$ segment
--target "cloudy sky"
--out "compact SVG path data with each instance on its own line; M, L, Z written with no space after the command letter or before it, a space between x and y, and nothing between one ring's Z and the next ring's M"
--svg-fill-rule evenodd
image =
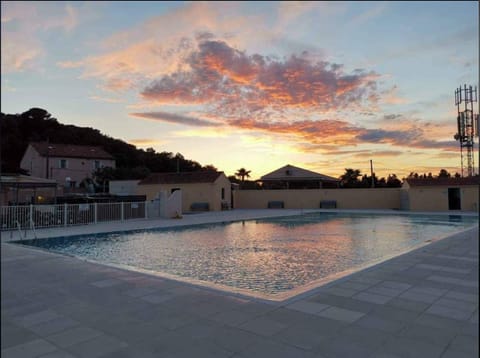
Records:
M152 147L159 151L177 152L204 165L211 164L231 175L242 166L251 170L253 180L288 163L337 177L348 167L369 173L369 160L373 160L375 172L381 177L393 173L402 178L412 171L438 173L440 168L460 172L459 144L452 138L456 131L455 89L461 85L478 85L479 2L77 2L1 2L1 85L2 113L21 113L32 107L43 107L62 123L93 127L142 148Z

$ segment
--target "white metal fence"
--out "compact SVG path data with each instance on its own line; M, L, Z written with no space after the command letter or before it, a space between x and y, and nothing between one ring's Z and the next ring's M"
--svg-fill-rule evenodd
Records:
M42 228L92 224L103 222L117 221L121 221L133 219L147 218L147 202L118 202L114 203L96 203L74 204L40 205L10 206L4 206L0 207L0 230L26 229L33 228Z

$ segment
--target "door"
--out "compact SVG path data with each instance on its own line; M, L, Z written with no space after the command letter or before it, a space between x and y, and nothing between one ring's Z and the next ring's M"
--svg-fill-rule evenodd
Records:
M448 204L449 210L461 210L461 201L460 188L448 188Z

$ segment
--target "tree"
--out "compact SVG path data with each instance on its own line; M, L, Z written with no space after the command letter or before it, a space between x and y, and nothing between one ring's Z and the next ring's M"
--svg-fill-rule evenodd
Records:
M368 188L371 187L371 177L370 177L365 174L364 174L361 179L361 180L358 181L358 184L355 185L357 186Z
M246 169L242 167L235 173L235 177L236 176L242 179L241 180L243 183L245 179L245 177L249 178L250 176L251 171Z
M228 176L229 181L232 183L240 184L239 183L239 179L234 175L230 175L232 176Z
M360 170L356 169L349 168L345 168L345 172L344 174L340 176L340 178L344 186L349 187L353 187L358 185L359 183L358 179L361 175L361 174Z
M401 187L401 181L397 178L396 174L391 174L390 176L389 174L386 182L386 186L389 187Z
M20 163L29 142L39 142L49 140L51 144L58 143L78 145L100 146L114 157L117 168L124 168L127 174L127 168L143 168L140 172L147 170L151 172L175 172L178 166L183 172L203 170L202 166L197 162L185 158L179 153L175 154L165 151L157 153L154 148L138 149L134 146L121 140L110 137L93 128L61 124L46 110L41 108L32 108L20 114L9 114L1 113L0 121L1 151L1 171L12 173L22 172L20 168Z
M377 179L374 175L374 183L375 187L384 187L388 184L386 184L386 179L383 177L377 180Z
M451 177L451 174L445 169L441 169L438 175L438 178L447 178Z
M116 169L111 167L103 167L95 170L92 174L94 180L97 184L97 185L102 187L102 192L106 192L108 191L106 185L107 187L108 182L111 180L117 179L116 174Z
M34 107L25 112L24 111L21 115L22 118L34 120L34 121L49 120L56 122L55 118L51 117L51 114L47 111L41 108L38 108Z
M218 170L214 165L210 164L206 165L200 170L205 171L213 171L217 172Z

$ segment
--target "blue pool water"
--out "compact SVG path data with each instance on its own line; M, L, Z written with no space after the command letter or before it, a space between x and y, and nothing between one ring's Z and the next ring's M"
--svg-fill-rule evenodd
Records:
M472 226L477 222L478 217L452 216L396 215L329 213L311 213L306 215L216 224L208 224L172 229L162 229L24 241L20 243L105 263L126 266L134 269L151 271L186 279L222 285L268 296L286 292L346 271L371 264L447 235Z

